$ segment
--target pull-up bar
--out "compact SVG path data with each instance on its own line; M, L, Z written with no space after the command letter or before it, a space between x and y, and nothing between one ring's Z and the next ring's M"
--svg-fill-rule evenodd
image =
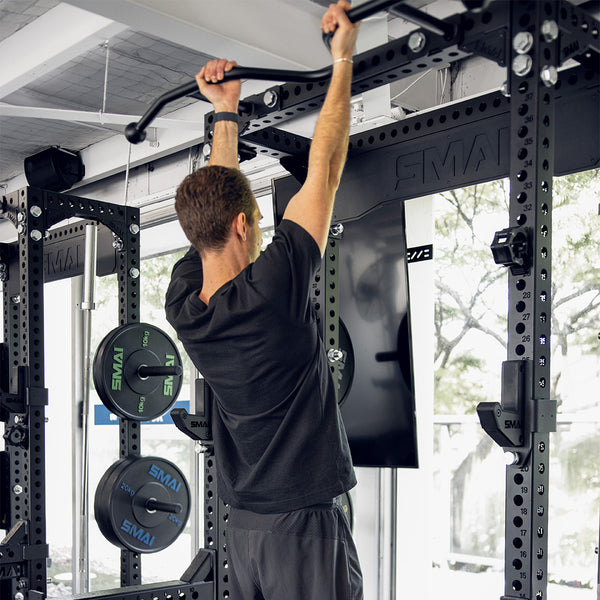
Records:
M445 22L407 6L403 6L398 0L371 0L348 11L347 15L351 22L356 22L394 5L394 12L424 28L450 38L453 34L451 27ZM267 81L276 81L300 83L314 83L326 80L332 75L332 65L317 70L309 71L300 71L236 66L224 75L223 81L238 79L251 79ZM146 136L145 130L161 109L167 104L178 99L194 93L198 93L197 81L193 80L173 89L156 98L137 123L130 123L125 129L125 136L129 142L136 144L142 142ZM328 34L323 37L325 42L329 46L332 34ZM487 0L479 0L480 3Z

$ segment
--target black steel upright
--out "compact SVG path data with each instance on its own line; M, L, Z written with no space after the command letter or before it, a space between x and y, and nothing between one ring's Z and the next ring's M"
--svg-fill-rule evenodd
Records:
M118 253L117 266L119 285L119 324L139 321L139 210L32 188L24 188L2 198L1 216L13 223L17 231L17 242L0 245L0 277L3 282L4 342L1 347L0 386L0 417L5 423L5 449L0 455L0 527L8 533L0 545L0 597L21 600L46 597L46 566L48 555L46 536L45 436L45 407L49 400L44 377L44 283L46 276L56 280L58 263L45 250L45 242L55 237L48 231L63 220L76 217L104 224L113 232ZM120 455L139 454L140 436L138 424L121 422ZM141 582L139 556L123 552L121 575L123 586ZM81 236L81 224L63 227L59 234L66 240ZM83 253L72 252L71 260L83 262Z
M556 430L556 402L550 398L551 251L552 237L552 188L555 134L554 87L557 81L558 53L558 21L559 1L549 1L512 2L510 27L511 49L510 81L511 105L510 150L510 188L509 223L512 228L522 228L527 239L526 265L511 268L509 276L508 341L508 360L528 363L521 387L512 388L514 405L519 407L520 423L514 424L521 432L522 442L514 447L514 464L507 465L506 474L505 536L505 598L547 599L549 476L549 433Z

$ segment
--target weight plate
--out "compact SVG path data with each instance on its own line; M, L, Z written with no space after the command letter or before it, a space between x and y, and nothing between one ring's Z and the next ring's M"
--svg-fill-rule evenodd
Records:
M190 506L190 493L188 484L183 474L173 463L159 457L128 457L111 465L99 482L95 495L94 508L96 521L102 533L108 541L121 548L143 553L155 553L169 546L182 532L189 516ZM159 509L148 504L151 499L159 504Z
M182 361L176 346L166 333L152 325L144 323L134 323L121 326L113 330L103 339L98 347L93 364L93 380L97 392L104 405L112 412L121 417L141 421L153 420L168 411L174 404L181 388L183 378L181 374L139 376L139 367L172 367L181 373Z

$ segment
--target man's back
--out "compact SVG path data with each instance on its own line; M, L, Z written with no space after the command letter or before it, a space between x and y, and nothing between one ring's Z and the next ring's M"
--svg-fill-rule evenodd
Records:
M284 220L272 243L257 260L215 293L206 307L196 293L202 282L188 283L185 290L176 273L186 269L186 261L174 268L173 282L167 295L167 313L188 353L217 396L213 429L218 464L220 494L232 505L260 512L286 511L329 500L352 487L355 483L346 437L339 416L333 384L319 337L309 297L310 281L320 263L319 249L311 236L295 223Z

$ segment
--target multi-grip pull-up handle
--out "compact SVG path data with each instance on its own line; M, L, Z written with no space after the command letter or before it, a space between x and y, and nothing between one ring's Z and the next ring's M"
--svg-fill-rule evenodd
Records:
M251 79L269 81L278 81L300 83L313 83L326 80L331 76L332 70L331 66L312 71L299 71L236 66L224 75L223 81L238 79ZM167 92L155 99L151 105L137 123L130 123L125 129L125 135L128 141L134 144L142 142L146 136L145 129L165 105L182 97L198 92L197 82L193 80ZM348 11L347 15L351 22L359 21L394 4L400 4L399 0L372 0Z

